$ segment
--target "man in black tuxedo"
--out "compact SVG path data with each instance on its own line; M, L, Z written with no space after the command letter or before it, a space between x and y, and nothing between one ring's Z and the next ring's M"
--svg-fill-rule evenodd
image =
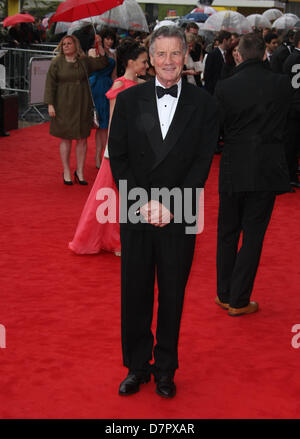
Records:
M271 70L275 73L283 73L283 65L287 57L293 52L294 42L294 37L295 33L293 30L289 30L284 36L282 40L282 43L273 51L270 63Z
M218 83L215 93L219 103L224 127L224 147L220 165L219 188L219 206L217 256L217 292L216 303L228 311L229 315L234 316L252 313L258 310L258 304L250 299L262 249L264 236L272 213L276 194L290 191L290 184L284 149L285 131L287 116L290 106L293 91L288 76L275 74L263 66L265 47L263 39L256 34L250 33L242 37L238 46L241 60L233 76ZM239 239L243 233L242 247L238 250Z
M289 76L293 86L293 78L295 79L294 90L294 95L293 104L288 119L287 138L285 146L286 146L286 154L290 177L291 185L300 189L300 184L297 173L298 169L298 154L300 151L299 145L300 133L300 104L299 106L300 98L300 80L299 76L300 64L300 31L296 31L294 41L295 46L293 51L286 59L283 65L283 72Z
M266 47L265 54L264 59L265 57L264 63L265 67L271 69L271 68L270 64L273 53L276 49L278 46L278 35L274 33L270 32L263 36Z
M185 214L180 220L180 214L196 204L197 188L204 187L214 152L218 130L217 109L214 99L202 89L182 81L181 77L186 50L185 35L179 27L171 26L158 28L151 36L150 47L150 58L156 72L155 80L138 85L120 93L117 98L111 124L108 146L112 173L119 188L121 203L121 215L125 210L126 220L120 220L121 245L122 344L124 365L129 369L128 375L119 388L119 395L129 395L138 391L140 384L150 381L150 373L153 372L157 384L156 391L160 396L170 398L177 393L173 377L178 366L178 337L185 289L193 259L195 232L187 229L188 221ZM153 351L154 336L151 331L153 312L155 274L157 275L158 293L158 307L156 337L156 344ZM177 195L168 202L168 196L158 196L156 190L177 191ZM134 191L142 191L142 195L131 196ZM154 353L154 366L149 366ZM124 196L124 181L128 191ZM137 197L142 197L137 203Z
M208 53L205 63L204 72L204 77L205 87L207 91L213 95L215 88L217 82L220 78L223 65L225 61L225 55L230 46L231 40L231 33L227 31L220 31L218 38L219 43L217 47Z

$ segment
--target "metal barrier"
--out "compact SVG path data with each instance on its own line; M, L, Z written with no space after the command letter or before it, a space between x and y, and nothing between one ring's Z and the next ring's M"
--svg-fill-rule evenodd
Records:
M2 50L8 51L3 57L3 63L5 67L6 73L6 85L4 89L15 92L22 92L29 93L29 63L31 58L36 57L50 57L54 56L53 51L41 50L27 49L11 48L2 46Z
M30 45L30 49L37 50L54 51L54 49L58 46L58 42L56 43L42 43L32 44Z
M49 59L56 55L52 52L57 45L44 45L40 44L35 46L39 46L38 48L32 47L26 49L6 47L5 45L2 45L1 50L5 51L5 54L1 60L5 68L5 87L2 87L2 90L11 92L26 93L28 97L27 107L21 117L22 118L32 109L38 113L40 117L44 118L35 105L33 105L29 102L31 83L30 71L31 59Z
M23 113L21 118L24 119L26 114L31 110L33 110L44 120L46 119L39 110L37 106L45 105L44 100L44 94L47 75L52 59L52 57L48 57L34 57L30 59L29 64L29 76L30 80L29 84L28 109Z

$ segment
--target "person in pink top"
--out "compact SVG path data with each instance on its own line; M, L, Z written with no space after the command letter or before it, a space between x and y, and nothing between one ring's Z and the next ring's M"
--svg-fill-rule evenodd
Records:
M69 244L69 248L77 254L95 254L101 251L112 252L119 256L121 251L119 220L119 195L112 176L109 160L107 146L102 163L91 191L83 209L73 240ZM137 42L127 39L121 43L117 49L117 58L121 60L125 68L125 72L123 76L116 79L113 84L110 90L106 93L106 97L110 100L110 122L111 119L117 95L124 90L145 81L138 78L138 76L145 76L148 65L148 57L146 49ZM108 200L99 200L100 194L102 188L112 189L115 196L113 209L116 213L116 222L105 222L105 215L109 209ZM106 204L101 206L102 202Z

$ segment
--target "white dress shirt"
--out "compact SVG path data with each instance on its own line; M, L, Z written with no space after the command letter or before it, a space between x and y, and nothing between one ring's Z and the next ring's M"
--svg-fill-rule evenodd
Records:
M266 55L269 62L270 62L272 55L272 53L271 53L266 50Z
M165 139L169 128L172 122L176 109L182 86L182 80L181 78L177 84L178 86L178 93L176 98L168 94L165 95L159 99L156 94L156 99L161 131L163 139ZM157 78L155 80L155 86L159 86L163 88L166 88L159 82Z
M225 50L224 50L219 47L218 48L220 51L222 55L224 62L226 62L225 55Z

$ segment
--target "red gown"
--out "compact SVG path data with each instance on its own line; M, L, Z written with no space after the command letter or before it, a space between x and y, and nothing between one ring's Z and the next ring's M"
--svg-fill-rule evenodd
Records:
M109 159L104 157L100 168L88 198L83 209L73 240L69 244L69 248L77 254L95 254L101 251L116 252L121 252L119 217L119 195L111 171ZM115 99L118 93L138 83L120 76L116 81L122 81L122 86L114 90L110 89L106 94L108 99ZM102 201L96 199L98 192L98 199L102 188L112 189L114 197L108 197L114 205L109 206L109 202L105 199ZM101 214L107 215L108 211L116 213L115 222L107 222L101 223ZM102 202L105 202L106 209L101 208Z

